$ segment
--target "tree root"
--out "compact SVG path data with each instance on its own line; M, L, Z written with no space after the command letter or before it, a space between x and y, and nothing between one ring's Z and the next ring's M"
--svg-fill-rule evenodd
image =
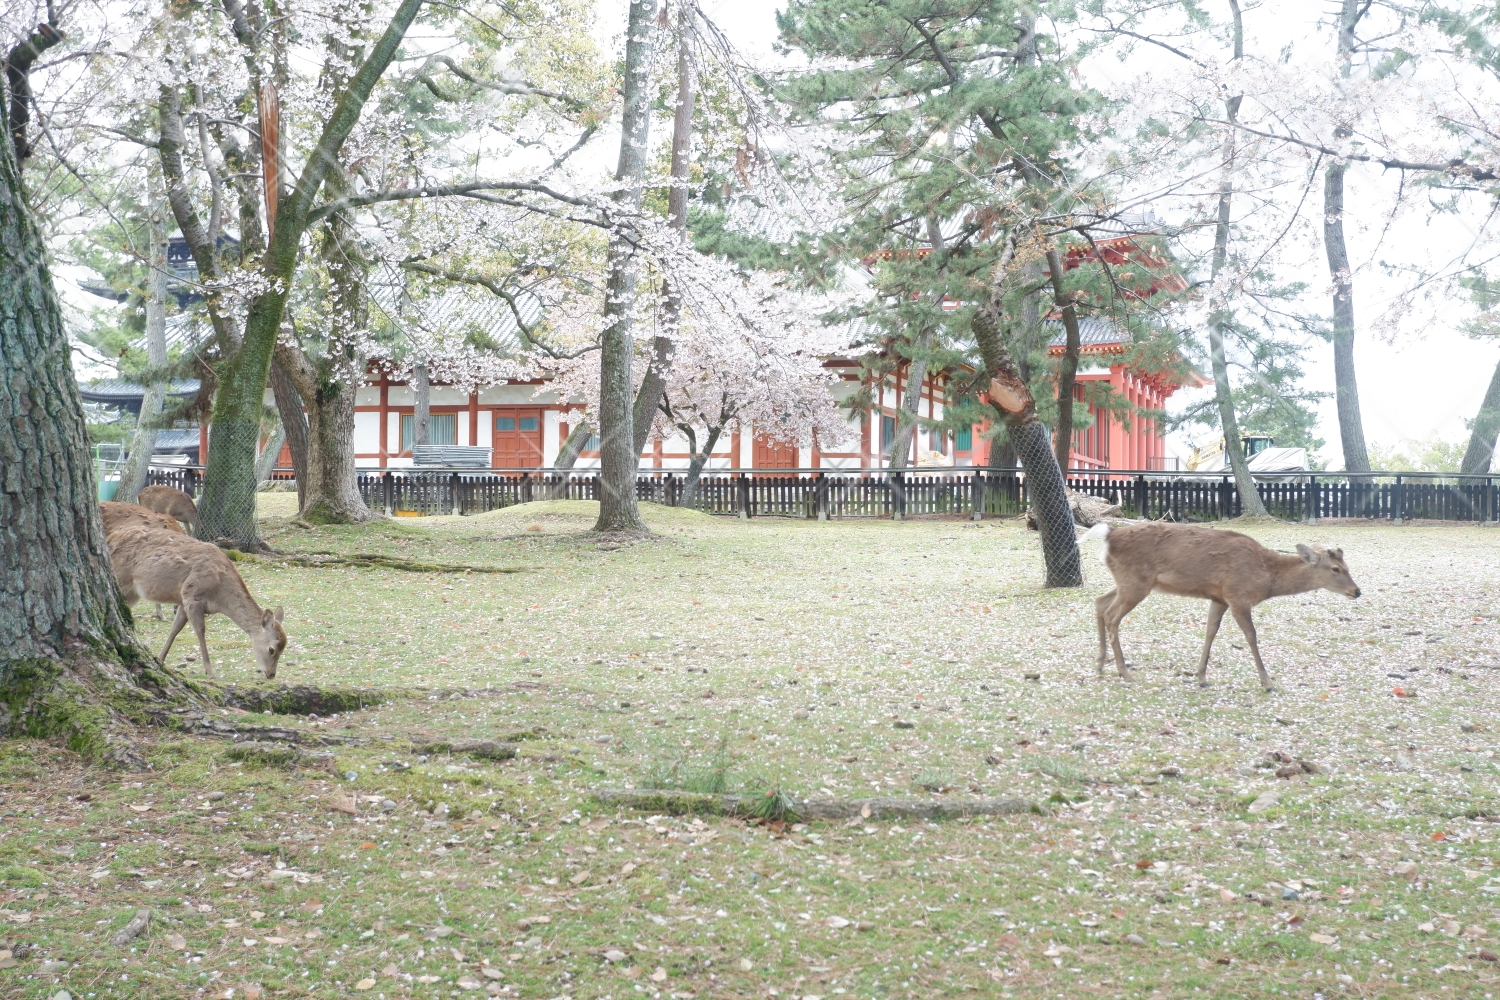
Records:
M279 685L273 688L247 687L224 685L218 689L218 696L214 699L226 707L267 714L286 715L331 715L380 705L399 696L386 689L363 689L325 688L312 685Z
M960 817L1044 813L1042 807L1028 800L1016 798L964 800L956 799L879 797L863 799L816 798L792 801L792 810L801 819L832 820L860 818L875 820L947 819ZM652 789L600 789L593 794L601 803L668 815L748 815L755 796L723 795Z
M375 553L344 554L323 551L282 553L270 561L299 566L315 568L346 566L366 568L380 568L419 573L463 573L506 574L527 572L526 567L490 567L461 564L446 564L419 562Z

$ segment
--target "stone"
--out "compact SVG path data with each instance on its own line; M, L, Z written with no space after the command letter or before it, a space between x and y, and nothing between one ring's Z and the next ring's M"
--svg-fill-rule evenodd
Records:
M152 913L151 909L139 909L128 923L112 936L111 943L118 947L123 947L144 933L149 925Z
M1494 952L1488 949L1480 948L1476 953L1478 958L1483 961L1494 962L1500 961L1500 957Z
M618 949L611 949L603 953L603 957L612 964L622 962L628 960L628 955L624 952Z
M1410 861L1404 861L1397 864L1393 871L1396 876L1412 881L1417 880L1420 874L1420 867L1416 862Z
M376 980L368 977L358 981L354 987L356 990L365 991L372 989L376 984Z
M809 718L809 712L805 709L799 709L793 712L792 717L795 720L805 720Z
M1270 789L1257 796L1250 804L1247 811L1252 814L1257 814L1265 812L1279 804L1281 792L1277 789Z
M1280 898L1284 901L1298 901L1300 898L1300 893L1296 890L1289 887L1282 890Z
M1320 933L1311 933L1309 938L1312 942L1323 945L1332 945L1336 943L1337 939L1332 936Z
M751 971L753 967L753 963L747 958L740 958L738 965L739 969L746 972Z
M1123 939L1125 943L1135 946L1140 947L1146 946L1147 943L1143 937L1135 933L1128 933Z
M67 969L70 965L66 961L58 960L47 960L42 962L38 969L38 973L42 975L51 975L59 973Z

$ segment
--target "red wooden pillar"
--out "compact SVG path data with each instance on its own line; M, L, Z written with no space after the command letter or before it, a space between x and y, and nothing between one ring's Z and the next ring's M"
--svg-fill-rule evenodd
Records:
M469 442L470 446L478 445L478 392L470 393L468 402L469 414L470 419Z

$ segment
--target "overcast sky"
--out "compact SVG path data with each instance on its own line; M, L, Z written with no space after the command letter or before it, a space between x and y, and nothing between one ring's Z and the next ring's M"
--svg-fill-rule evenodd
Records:
M1351 258L1356 262L1356 360L1365 433L1369 443L1387 446L1436 438L1451 441L1467 439L1465 420L1473 417L1500 356L1500 344L1474 341L1458 332L1458 325L1474 312L1466 300L1424 307L1425 313L1411 318L1393 341L1381 340L1371 330L1371 322L1401 288L1379 271L1379 262L1420 266L1452 256L1453 248L1467 244L1473 233L1466 220L1450 218L1429 222L1424 213L1412 213L1387 229L1385 211L1399 178L1358 164L1349 171L1346 228ZM1297 0L1270 0L1246 6L1247 54L1273 56L1287 46L1320 49L1330 37L1318 21L1330 5ZM701 7L752 60L774 66L775 12L785 4L760 0L701 0ZM1321 245L1310 244L1285 279L1306 281L1310 287L1305 309L1329 313L1328 273ZM1316 390L1333 391L1332 345L1315 340L1307 353L1305 384ZM1336 468L1341 466L1336 415L1331 397L1320 408L1317 435L1329 442L1321 455ZM1090 83L1118 82L1140 69L1144 57L1137 56L1124 63L1100 62L1084 67ZM600 0L599 36L618 39L625 23L625 0ZM1185 456L1192 440L1218 436L1201 429L1169 437L1169 450ZM1184 390L1173 399L1174 409L1186 402L1191 392ZM1157 206L1158 215L1171 216L1168 206Z

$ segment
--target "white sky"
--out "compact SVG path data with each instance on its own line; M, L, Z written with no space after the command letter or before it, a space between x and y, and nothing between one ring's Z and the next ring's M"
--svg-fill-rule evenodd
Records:
M1500 344L1475 341L1458 332L1458 327L1473 311L1467 300L1425 305L1431 318L1413 317L1392 343L1379 339L1371 330L1372 321L1399 289L1375 264L1382 261L1421 265L1448 258L1473 235L1466 220L1449 218L1430 223L1419 213L1399 220L1376 248L1397 177L1383 176L1378 168L1354 165L1348 173L1346 237L1355 266L1356 360L1366 441L1387 446L1409 441L1467 439L1465 421L1475 413L1500 357ZM1319 24L1328 5L1296 0L1265 0L1246 9L1247 54L1273 57L1286 45L1323 48L1331 37ZM758 0L700 0L701 7L753 62L772 66L780 61L772 49L776 37L775 12L785 4ZM1310 244L1285 279L1305 281L1310 289L1304 308L1326 316L1331 311L1327 268L1321 245ZM1333 391L1332 346L1318 340L1307 353L1304 384L1311 389ZM1330 397L1320 406L1317 434L1328 442L1321 455L1336 469L1342 465L1334 400ZM598 0L600 38L619 38L625 23L625 0ZM1129 75L1141 61L1135 56L1123 65L1088 67L1098 74ZM1192 443L1180 434L1168 438L1168 451L1185 456ZM1174 408L1187 402L1194 391L1184 390L1173 399ZM1192 435L1203 442L1217 434L1199 429Z

